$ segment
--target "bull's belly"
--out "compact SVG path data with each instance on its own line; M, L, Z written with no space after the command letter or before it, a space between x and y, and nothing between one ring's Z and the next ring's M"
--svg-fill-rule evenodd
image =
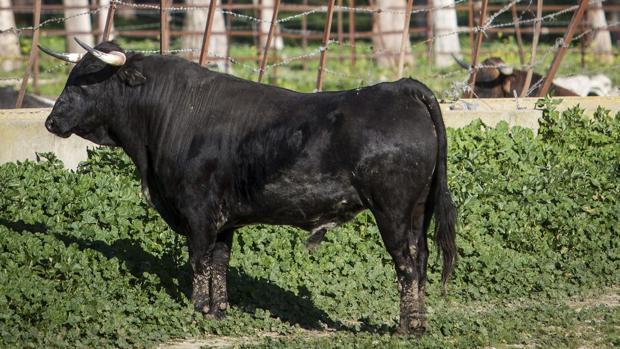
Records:
M315 180L302 182L284 180L269 184L257 195L255 203L258 207L245 220L249 223L259 223L295 226L310 231L323 226L342 223L351 219L364 208L358 194L352 185L343 185L342 181L323 180L319 178Z

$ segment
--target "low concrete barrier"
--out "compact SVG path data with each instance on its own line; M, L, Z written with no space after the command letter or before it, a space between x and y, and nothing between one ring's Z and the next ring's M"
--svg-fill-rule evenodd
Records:
M66 139L54 136L45 129L44 122L51 108L38 109L0 110L0 164L7 162L36 158L36 152L53 152L62 160L67 168L75 169L80 162L85 160L87 156L86 147L95 147L95 144L74 135ZM457 128L465 126L477 119L481 119L487 125L494 126L501 121L505 121L511 126L520 126L530 128L537 132L538 128L538 120L542 115L542 111L535 109L536 98L521 98L517 99L465 99L441 105L444 121L447 127ZM611 110L614 114L620 111L620 97L566 97L558 107L559 110L565 110L578 104L586 110L587 115L592 115L599 105Z
M50 107L38 109L16 109L0 110L0 164L14 161L35 160L37 152L53 152L61 159L67 168L76 169L78 164L87 158L86 147L95 147L95 144L74 135L65 139L55 136L47 131L44 125L44 121L51 111Z

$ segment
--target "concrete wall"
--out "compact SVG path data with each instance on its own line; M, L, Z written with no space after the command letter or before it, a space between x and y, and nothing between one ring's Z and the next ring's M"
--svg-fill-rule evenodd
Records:
M86 159L86 148L97 146L92 143L75 136L64 139L54 136L45 129L44 122L51 109L36 109L0 110L0 164L7 162L36 158L35 152L54 152L64 163L67 168L75 169L79 162ZM475 120L480 119L487 125L494 126L501 121L506 121L511 126L519 126L531 128L536 132L538 128L538 120L542 115L542 111L533 108L537 98L522 98L518 102L513 99L484 99L460 100L456 102L441 105L443 115L446 126L456 128L465 126ZM561 111L578 104L585 109L588 115L592 115L599 105L611 110L613 114L620 112L620 97L567 97L558 107Z
M75 169L80 161L87 159L86 147L95 147L95 144L74 135L65 139L55 136L47 131L44 126L44 122L51 109L46 107L41 109L22 109L0 110L0 164L15 161L22 161L27 159L36 160L36 152L53 152L62 160L67 168Z

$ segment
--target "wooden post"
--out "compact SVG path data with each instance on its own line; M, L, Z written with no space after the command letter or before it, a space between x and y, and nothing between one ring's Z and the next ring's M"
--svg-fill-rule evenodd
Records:
M305 53L307 52L308 44L307 21L307 16L302 16L301 20L302 38L302 44L303 52ZM307 61L305 58L303 61L303 69L306 70L307 68ZM304 9L308 4L308 0L303 0Z
M338 45L342 45L344 41L343 24L343 15L342 10L343 0L337 0L338 2L337 19L337 25ZM342 62L343 58L342 54L341 53L342 51L339 47L339 61Z
M38 95L40 94L39 77L40 73L39 60L39 53L37 48L33 65L33 80L32 84L33 88L33 92Z
M316 89L318 93L322 90L323 80L323 74L324 68L326 61L326 55L328 47L332 21L334 4L335 0L328 0L327 19L325 23L322 41L320 59L317 80Z
M269 30L265 46L263 51L262 58L259 70L258 82L261 82L264 74L265 65L268 58L268 54L274 32L280 5L280 0L275 0L275 3L273 11Z
M536 21L534 25L534 33L531 51L530 62L527 71L524 83L523 88L520 95L522 97L527 97L533 74L533 65L535 64L537 51L537 47L542 26L542 16L543 0L537 0L537 14Z
M261 47L262 27L260 22L255 20L254 25L255 29L256 27L256 37L255 35L256 45L257 60L256 62L257 66L260 66L261 58L261 52L262 54ZM263 5L262 0L258 0L257 2L257 6L253 8L255 8L254 15L255 13L255 18L260 19L262 19L262 9Z
M432 41L433 33L433 11L432 13L433 5L433 0L427 0L427 4L428 8L426 15L426 32L427 52L427 59L428 63L433 64L433 39Z
M113 20L115 13L117 5L115 0L111 0L109 9L108 10L104 31L102 38L102 41L108 41L113 23Z
M523 44L522 36L520 28L519 20L517 16L516 5L516 3L513 3L512 8L512 16L514 24L515 30L515 34L518 46L518 50L519 54L520 64L523 65L525 64L525 60Z
M33 36L30 55L28 65L26 68L16 103L16 108L18 109L22 107L22 105L31 72L38 55L38 43L40 34L40 30L39 25L40 25L41 7L41 0L35 0L34 3Z
M230 72L230 50L232 39L231 35L232 27L232 15L228 14L226 17L226 21L227 41L228 39L226 50L225 70L225 74ZM230 9L227 11L232 11L232 0L227 0L228 9Z
M588 10L586 10L585 16L584 20L581 21L580 26L580 30L582 34L580 40L580 58L581 68L584 69L586 68L586 35L582 35L588 29L586 28L590 27L590 23L585 23L589 21L587 20L588 16Z
M588 6L589 0L580 0L579 7L573 16L569 25L568 31L563 38L562 43L555 55L550 68L545 78L542 86L538 93L538 97L544 96L548 91L565 53L566 53L566 49L572 40L574 33L582 18L585 10Z
M169 6L172 0L160 0L160 54L166 54L169 50L169 14L167 9Z
M215 10L216 0L210 0L206 25L201 48L201 52L199 60L199 65L203 65L207 63L208 50L212 29L213 21Z
M469 86L469 90L467 94L467 98L472 98L473 94L477 72L478 58L482 40L484 34L481 29L476 36L476 43L473 49L474 49L472 57L472 71L470 75L468 84ZM480 18L480 22L478 27L481 28L486 24L486 17L488 4L488 0L483 0L482 5Z
M474 25L474 17L473 13L474 11L473 4L473 0L468 0L468 22L469 34L471 51L470 56L472 61L473 61L474 51L474 35L473 31Z
M355 35L355 13L354 9L355 7L354 0L349 0L348 2L350 10L349 11L349 39L351 50L351 66L355 66L356 62L356 58Z
M398 70L397 77L398 79L402 78L404 67L406 44L408 42L409 38L410 19L413 5L413 0L408 0L407 3L404 24L401 41L399 61L398 64Z

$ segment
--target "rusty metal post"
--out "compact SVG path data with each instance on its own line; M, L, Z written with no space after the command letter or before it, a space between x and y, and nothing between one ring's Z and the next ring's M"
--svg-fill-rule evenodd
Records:
M260 34L261 30L259 21L254 21L252 25L253 37L254 44L256 48L256 65L259 66L260 62L260 57L261 53L260 46L260 39L261 35ZM258 0L257 5L252 7L253 9L254 17L260 19L261 17L260 9L262 5L262 0Z
M322 90L323 80L323 76L324 68L326 61L326 55L328 47L333 15L334 4L335 0L328 0L327 19L325 23L322 41L320 59L317 80L316 89L318 93Z
M473 60L474 34L473 30L474 26L474 13L473 15L474 9L473 0L468 0L468 22L469 34L470 44L471 50L472 50L470 54L471 60Z
M173 0L160 0L160 54L166 54L169 50L169 14L167 9L172 1Z
M257 3L258 6L255 7L255 18L260 19L255 22L257 30L256 33L256 44L257 60L256 64L259 66L262 59L261 40L263 35L261 21L262 23L263 0L258 0Z
M538 97L544 96L548 91L565 53L568 46L572 40L574 33L582 18L585 10L588 6L590 0L580 0L579 7L573 16L569 25L568 31L562 40L562 45L558 49L555 55L550 68L538 93Z
M301 20L302 40L302 44L303 52L305 53L307 52L308 44L307 23L307 16L302 16ZM303 69L306 70L307 68L307 61L305 58L303 61ZM306 8L308 4L308 0L303 0L303 4L304 8Z
M580 38L580 58L581 68L584 69L586 68L586 35L584 35L585 32L590 25L590 23L587 23L588 14L587 9L585 13L585 18L581 21L580 28L580 30L582 34Z
M102 41L108 41L113 23L115 13L117 6L116 2L115 0L111 0L109 9L108 10L106 21L104 29L104 32L102 36Z
M204 65L207 61L208 51L209 45L212 29L213 21L215 10L216 0L210 0L206 25L205 29L201 48L201 52L199 60L199 65Z
M35 57L33 65L33 81L32 83L33 91L36 95L40 94L39 78L40 73L39 60L39 53L37 49L37 54L36 52Z
M399 59L398 66L398 70L397 77L399 80L402 76L404 68L405 52L406 48L406 44L409 40L409 35L410 21L413 4L413 0L408 0L406 8L404 25L402 34Z
M348 0L349 12L349 42L351 46L351 66L355 66L356 62L356 58L355 35L355 13L354 9L355 7L354 0Z
M520 28L519 20L517 16L516 5L516 3L513 3L512 8L512 17L514 24L516 40L517 40L518 50L519 54L520 64L523 65L525 64L525 60L522 35Z
M259 70L258 82L261 82L264 74L265 65L268 58L268 54L274 32L280 5L280 0L275 0L275 3L273 11L269 30L265 46L263 51L262 58Z
M226 32L227 38L225 68L225 73L229 73L230 71L230 50L232 38L231 34L232 28L232 15L228 14L227 13L226 20ZM232 0L227 0L228 10L228 11L232 11Z
M343 0L337 0L338 9L337 10L337 31L338 41L339 45L342 45L344 41L343 24L343 13L342 8L343 4ZM342 62L343 58L344 57L340 54L338 56L340 62ZM338 52L341 52L340 48Z
M472 63L472 71L470 75L468 83L469 87L469 91L467 93L467 97L470 98L474 95L473 94L477 72L478 58L481 45L484 33L483 34L482 28L486 23L486 19L488 3L488 0L483 0L481 9L480 22L478 28L480 28L476 36L476 43L473 48Z
M30 75L38 54L38 44L40 33L40 28L41 4L41 0L35 0L34 3L33 36L30 55L28 65L26 69L16 103L16 108L21 108L25 94L26 88L27 88Z
M428 8L426 15L426 32L427 52L427 61L432 64L433 62L433 51L432 47L433 43L432 36L433 38L433 0L427 0L427 4Z
M520 96L523 97L527 97L533 74L533 66L536 60L537 48L542 26L542 18L543 0L537 0L537 14L536 21L534 25L534 33L531 51L530 62L527 71L523 87Z

